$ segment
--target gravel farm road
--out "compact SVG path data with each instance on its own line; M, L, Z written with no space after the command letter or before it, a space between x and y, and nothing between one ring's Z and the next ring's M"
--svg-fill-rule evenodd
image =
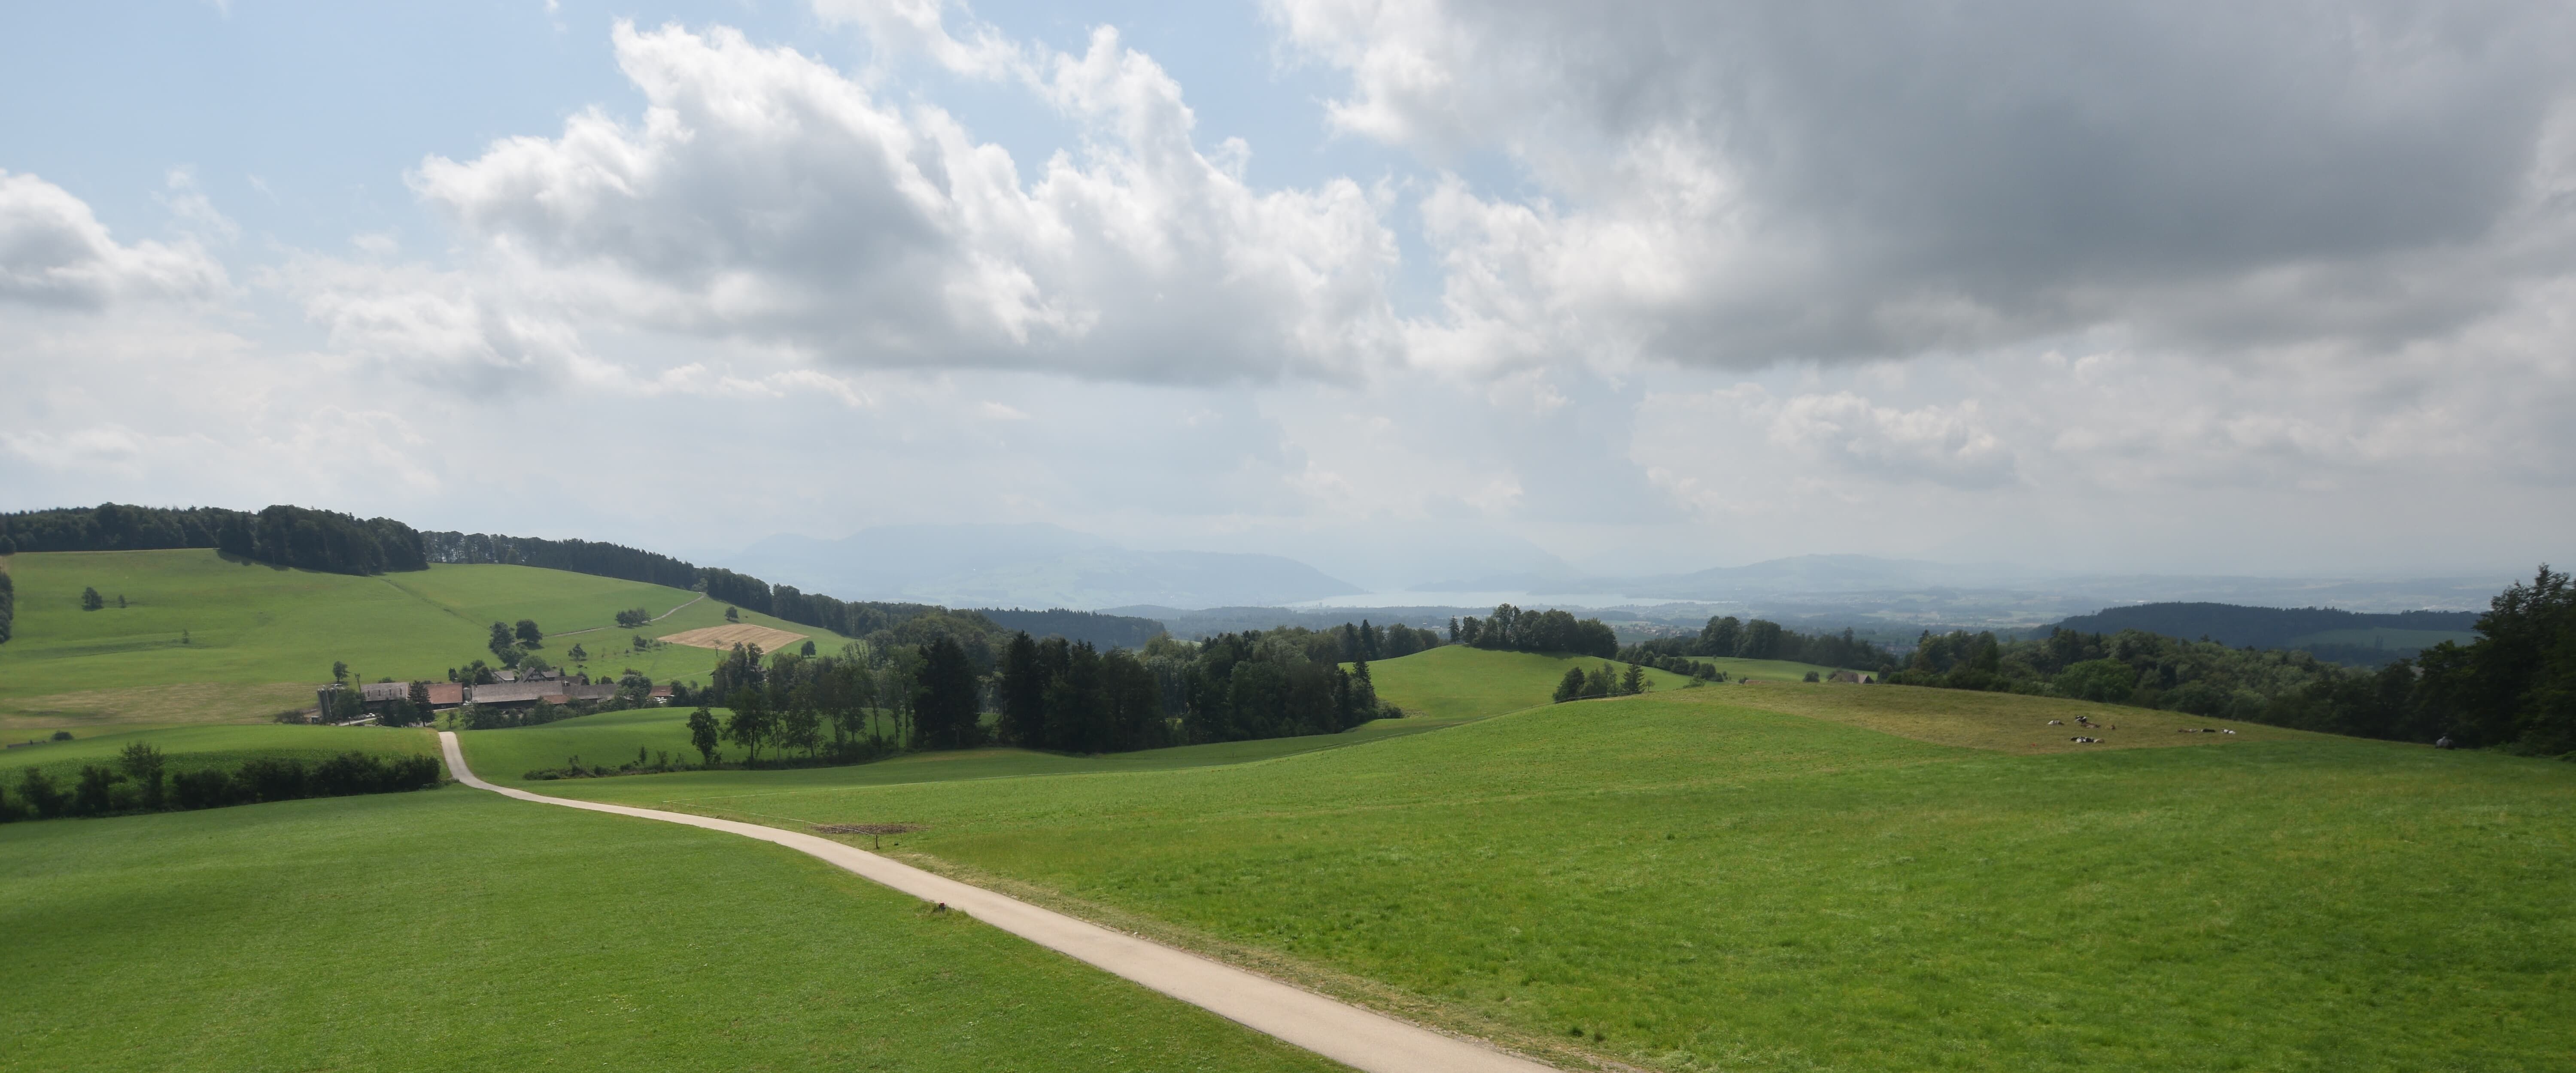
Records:
M978 920L1171 997L1195 1005L1283 1041L1369 1073L1549 1073L1553 1067L1334 1000L1249 971L1077 919L821 837L764 826L679 813L550 797L484 782L469 771L453 731L439 734L450 773L468 786L527 801L689 825L766 841L803 852L890 888L967 913Z

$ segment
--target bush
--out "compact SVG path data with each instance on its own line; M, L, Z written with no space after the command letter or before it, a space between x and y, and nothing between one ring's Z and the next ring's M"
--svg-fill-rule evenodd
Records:
M220 807L237 803L238 798L232 778L222 769L211 768L178 773L171 778L173 797L178 808L187 810Z
M307 771L300 760L265 757L255 757L242 764L235 775L242 800L249 802L264 802L290 800L307 796L306 787Z
M53 818L67 814L70 803L70 795L63 793L39 768L29 767L24 772L18 792L34 815L43 818Z

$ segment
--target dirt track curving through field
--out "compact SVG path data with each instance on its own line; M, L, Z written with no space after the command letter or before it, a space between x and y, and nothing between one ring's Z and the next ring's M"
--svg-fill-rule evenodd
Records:
M1548 1073L1553 1067L1356 1007L1229 965L1080 920L824 838L760 825L657 810L550 797L487 783L470 773L454 732L439 733L449 770L465 785L528 801L682 824L754 838L803 852L890 888L964 912L982 922L1302 1048L1369 1073Z

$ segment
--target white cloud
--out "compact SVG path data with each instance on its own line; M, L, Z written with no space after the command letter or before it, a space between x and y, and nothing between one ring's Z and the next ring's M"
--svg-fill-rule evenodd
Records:
M119 244L83 201L34 175L0 172L0 300L57 308L101 309L118 302L163 300L194 301L219 297L230 289L224 269L192 242L166 244L149 240Z
M1512 366L1576 356L1615 367L1640 357L1749 370L1778 360L1895 357L2018 345L2094 328L2123 327L2143 342L2212 352L2313 341L2379 351L2451 332L2501 309L2517 285L2576 272L2576 202L2565 196L2576 37L2564 7L2507 2L2433 6L2176 8L2151 2L2039 7L2011 0L1930 6L1718 5L1675 0L1594 8L1530 0L1270 0L1274 20L1304 54L1348 77L1333 122L1447 168L1493 151L1520 169L1529 189L1483 189L1452 179L1424 202L1429 238L1446 268L1441 314L1411 327L1417 352L1444 365Z
M1395 355L1395 330L1383 289L1395 252L1372 197L1346 179L1308 190L1257 191L1191 145L1193 118L1171 78L1104 28L1081 55L1043 54L1042 96L1086 132L1083 154L1051 158L1025 186L1016 163L1000 147L977 143L946 113L926 105L903 109L876 99L863 83L792 50L758 48L730 29L640 31L622 24L614 34L620 64L651 104L631 126L594 111L572 118L559 138L508 138L468 162L430 157L413 179L420 196L449 216L485 279L506 280L507 301L578 326L604 322L787 347L825 363L852 367L1023 368L1094 377L1200 382L1288 375L1347 377Z

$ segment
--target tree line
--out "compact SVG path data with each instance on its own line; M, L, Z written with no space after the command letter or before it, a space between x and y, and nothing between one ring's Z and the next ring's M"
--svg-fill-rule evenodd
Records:
M391 518L361 519L342 513L276 504L255 513L216 508L153 508L107 503L94 508L68 508L0 514L0 552L106 551L211 548L254 561L319 571L362 575L427 568L420 533Z
M2238 647L2302 649L2331 662L2377 667L2399 658L2416 658L2422 647L2324 642L2303 639L2335 631L2365 632L2378 630L2460 632L2472 630L2480 613L2421 610L2390 613L2364 613L2328 608L2266 608L2203 602L2163 602L2103 609L2095 614L2070 617L2056 624L2057 629L2086 633L2115 634L2129 628L2172 637L2196 637Z
M198 809L272 801L406 791L434 786L440 781L440 763L425 755L387 757L353 750L309 765L293 757L253 757L232 768L213 766L173 771L166 755L146 742L128 744L113 764L84 764L68 785L58 784L39 767L27 767L15 788L0 788L0 822Z
M1345 648L1358 634L1356 628L1320 631L1287 625L1270 630L1216 634L1192 646L1166 638L1148 645L1145 661L1155 672L1180 739L1191 743L1248 740L1341 732L1378 718L1400 717L1403 713L1379 700L1364 652Z
M1731 658L1795 662L1863 670L1878 670L1897 666L1889 653L1847 629L1837 633L1802 633L1761 618L1743 622L1731 615L1711 617L1696 635L1650 639L1621 650L1618 659L1657 666L1660 659L1674 657Z
M10 575L4 570L0 570L0 643L6 643L12 635L14 616L14 583Z
M923 615L824 655L809 641L796 651L771 653L740 644L719 657L703 690L674 684L674 704L696 704L686 723L703 766L720 766L726 745L742 748L747 766L862 763L902 751L957 749L1000 743L1070 753L1108 753L1184 744L1338 732L1374 719L1403 714L1377 698L1366 659L1439 640L1427 631L1348 624L1336 630L1281 629L1221 635L1193 645L1159 634L1138 651L1013 631L998 643L982 632L991 624L952 615ZM614 769L568 757L565 767L529 772L532 779L675 769L670 760L640 756ZM477 729L550 721L550 713L466 716ZM644 703L652 684L630 671L617 703Z
M1497 606L1489 618L1469 616L1449 622L1449 641L1483 649L1584 655L1608 658L1616 654L1619 647L1614 630L1597 618L1578 620L1564 610L1524 611L1506 603Z
M428 562L447 564L487 564L528 566L654 584L679 589L692 589L698 581L699 567L672 557L615 544L575 539L563 540L439 531L421 533Z
M2006 641L1990 633L1924 634L1903 668L1885 676L1889 683L2058 696L2364 737L2420 742L2448 739L2459 745L2555 756L2576 754L2576 587L2544 564L2531 582L2509 586L2474 623L2477 640L2467 645L2448 641L2372 671L2339 666L2305 651L2232 648L2218 641L2192 641L2132 629L2109 635L2056 628L2046 637Z

